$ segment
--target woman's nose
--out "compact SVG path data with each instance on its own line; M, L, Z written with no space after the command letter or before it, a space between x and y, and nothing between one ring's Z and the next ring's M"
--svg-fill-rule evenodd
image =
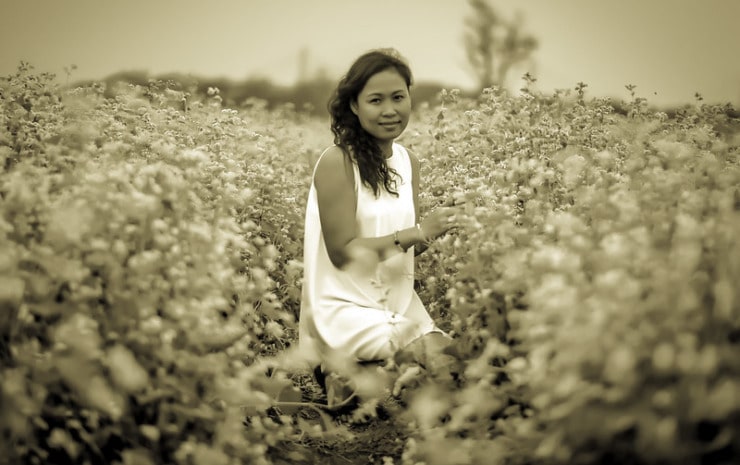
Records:
M382 114L385 115L393 115L396 113L396 109L394 105L391 103L387 103L383 105L382 110Z

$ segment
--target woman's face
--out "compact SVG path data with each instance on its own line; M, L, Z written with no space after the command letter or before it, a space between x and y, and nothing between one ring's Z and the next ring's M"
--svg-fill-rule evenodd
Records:
M375 74L368 80L355 101L351 102L351 109L358 118L361 125L367 132L379 140L383 141L394 140L406 129L411 111L411 103L408 88L404 79L395 69L390 68Z

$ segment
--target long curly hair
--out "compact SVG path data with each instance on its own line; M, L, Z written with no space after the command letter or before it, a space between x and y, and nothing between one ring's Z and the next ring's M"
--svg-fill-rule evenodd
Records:
M358 117L352 112L350 104L356 101L359 94L373 75L391 68L396 70L405 81L409 89L413 82L411 70L399 53L393 49L376 49L368 52L356 59L345 76L340 81L328 103L328 110L331 116L331 129L334 135L334 144L340 147L347 156L358 165L360 176L363 184L371 188L376 196L379 196L381 186L392 195L398 196L395 178L399 174L394 170L389 168L377 140L362 128Z

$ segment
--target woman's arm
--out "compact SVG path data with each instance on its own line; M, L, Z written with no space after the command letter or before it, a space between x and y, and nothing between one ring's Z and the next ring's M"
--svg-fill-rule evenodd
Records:
M342 268L350 262L352 250L360 247L374 251L381 261L400 251L395 242L394 234L372 238L358 238L355 217L354 173L351 162L339 147L331 147L319 161L314 178L318 199L319 213L323 236L331 262L338 268ZM421 231L415 227L399 230L397 237L403 249L422 244L425 240Z
M415 222L418 224L420 220L419 193L420 187L420 164L418 159L414 153L407 149L411 161L412 173L413 199L415 210ZM419 255L429 247L425 241L415 245L415 255Z

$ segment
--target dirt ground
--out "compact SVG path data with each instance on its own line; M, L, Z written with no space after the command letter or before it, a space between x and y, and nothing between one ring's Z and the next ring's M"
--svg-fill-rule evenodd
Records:
M324 433L298 435L301 439L284 442L270 449L268 455L275 465L306 465L310 464L343 465L383 465L399 462L409 433L402 415L405 407L391 398L379 403L366 404L359 409L339 415L331 415L318 409L307 407L301 407L290 415L297 431L313 428L317 432L320 428ZM297 385L301 388L303 400L313 402L323 402L323 394L317 383L310 377L295 380ZM392 458L394 462L384 461L384 457Z

